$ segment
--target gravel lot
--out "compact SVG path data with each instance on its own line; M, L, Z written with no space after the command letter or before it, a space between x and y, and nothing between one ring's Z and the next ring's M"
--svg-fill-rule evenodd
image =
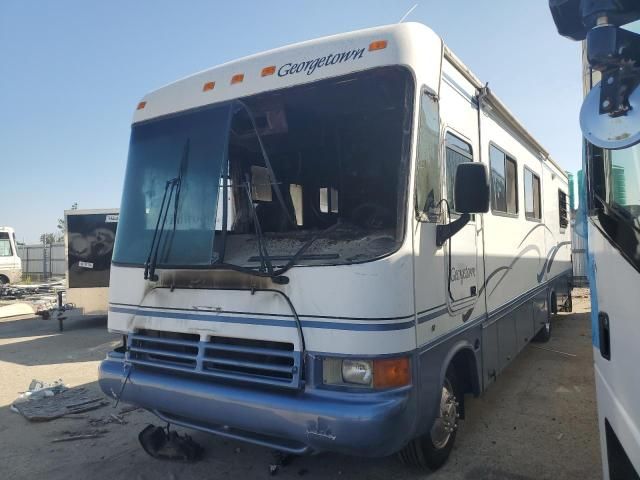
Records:
M364 459L328 454L294 459L276 473L278 478L337 479L389 479L400 478L516 480L563 479L589 480L601 478L592 359L588 298L574 298L574 314L559 314L555 321L552 341L542 347L576 355L569 356L538 348L535 344L528 346L482 397L468 400L467 421L462 422L456 446L448 463L442 470L430 475L404 467L394 458ZM97 364L120 339L107 333L105 319L67 320L64 333L58 333L56 322L30 318L0 320L0 479L15 479L168 479L269 478L269 465L274 462L273 453L266 449L224 440L196 432L190 434L206 448L205 459L193 465L158 461L147 456L137 442L137 433L149 423L159 423L152 415L139 410L124 414L125 426L117 423L98 424L121 410L108 406L89 412L83 418L62 418L46 423L31 423L9 409L10 404L29 384L32 378L50 381L62 378L69 387L82 385L97 392ZM73 433L91 433L97 429L103 432L103 437L62 443L52 443L53 439Z

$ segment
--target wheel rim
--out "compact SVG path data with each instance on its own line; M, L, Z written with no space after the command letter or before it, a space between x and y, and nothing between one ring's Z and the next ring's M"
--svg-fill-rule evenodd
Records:
M452 386L448 379L446 379L442 388L442 393L440 402L439 415L435 420L430 432L432 443L436 449L441 449L445 447L454 431L457 429L458 405Z

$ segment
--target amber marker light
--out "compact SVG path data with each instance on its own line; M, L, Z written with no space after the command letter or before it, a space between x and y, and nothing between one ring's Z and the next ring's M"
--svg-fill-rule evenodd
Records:
M137 110L141 110L145 108L146 104L146 101L140 101L137 106Z
M244 78L244 74L242 73L238 74L235 74L231 79L231 85L243 82Z
M203 85L202 91L205 92L213 90L215 86L215 82L208 82Z
M368 49L370 51L375 51L385 49L387 46L387 41L385 40L379 40L377 41L371 42Z
M384 389L402 387L410 384L411 378L409 357L394 358L375 359L373 363L373 385L375 389Z
M274 74L276 70L276 66L275 65L271 65L273 66L264 67L261 72L261 76L263 77L272 75Z

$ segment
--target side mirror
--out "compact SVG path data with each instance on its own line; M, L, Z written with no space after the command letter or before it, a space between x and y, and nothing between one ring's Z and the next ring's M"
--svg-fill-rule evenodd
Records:
M489 211L490 192L487 166L481 163L466 162L458 165L455 174L454 194L455 204L455 212L462 214L458 219L446 225L438 225L436 229L436 243L438 247L442 246L446 241L462 229L470 220L472 213L485 213Z
M489 208L490 192L489 185L488 170L486 165L481 163L466 162L458 165L456 170L454 190L455 206L456 211L463 214L482 213L488 212Z

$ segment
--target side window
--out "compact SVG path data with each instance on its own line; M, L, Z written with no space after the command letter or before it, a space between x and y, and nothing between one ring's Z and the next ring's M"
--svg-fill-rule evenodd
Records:
M561 229L565 229L569 224L569 220L567 202L567 194L561 190L558 190L558 195L559 205L558 209L559 213L559 225Z
M525 217L528 219L533 219L537 220L541 219L541 198L540 181L539 177L528 169L524 168L524 186L525 208Z
M0 257L4 257L11 256L13 255L10 242L9 235L9 234L5 232L1 232L3 233L0 233Z
M492 210L515 215L518 211L517 165L515 160L494 145L490 145L491 188L491 200Z
M440 127L438 102L427 92L423 89L421 100L417 149L416 172L416 211L421 221L437 221L438 217L435 208L440 199L440 169L438 152L439 148L439 135Z
M447 132L445 139L446 175L447 200L452 211L456 212L454 196L455 175L457 166L462 163L473 161L472 148L470 144L451 133Z

